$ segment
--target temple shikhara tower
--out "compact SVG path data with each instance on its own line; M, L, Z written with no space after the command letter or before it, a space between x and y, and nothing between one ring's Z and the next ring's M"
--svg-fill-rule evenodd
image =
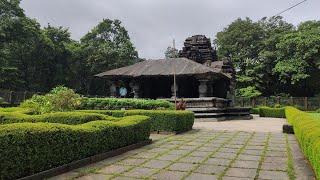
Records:
M175 94L179 98L184 98L187 102L188 109L197 112L199 117L211 114L224 116L224 110L237 116L242 114L246 116L250 114L247 110L236 108L231 108L234 95L235 75L235 71L229 58L218 59L216 50L212 47L210 39L202 35L196 35L185 39L184 46L179 52L179 57L177 58L150 60L143 61L130 66L120 68L100 73L95 76L105 78L112 82L109 91L110 95L117 98L120 86L128 88L128 97L140 98L163 99L172 100ZM176 84L174 89L174 75L176 78ZM215 113L218 107L220 113Z
M197 35L190 37L185 40L183 49L179 52L179 56L182 57L184 57L202 64L209 63L214 62L212 61L217 61L217 56L216 51L212 46L210 40L203 35Z

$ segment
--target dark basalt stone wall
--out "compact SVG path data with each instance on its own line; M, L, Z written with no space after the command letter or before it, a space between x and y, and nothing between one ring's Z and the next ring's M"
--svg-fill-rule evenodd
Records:
M212 48L211 44L210 39L203 35L196 35L191 37L190 37L185 40L183 49L179 51L179 57L184 57L195 61L199 63L203 64L207 62L212 62L217 60L217 55L216 50Z

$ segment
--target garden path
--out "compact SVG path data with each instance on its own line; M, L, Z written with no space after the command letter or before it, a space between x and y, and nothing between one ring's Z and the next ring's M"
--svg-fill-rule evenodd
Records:
M294 135L281 134L281 128L286 119L282 119L262 118L256 117L252 120L217 122L212 122L208 123L200 122L196 122L193 130L183 134L177 135L152 135L153 144L126 153L58 176L50 179L78 179L82 180L101 179L162 179L166 180L171 179L194 179L199 180L206 179L210 180L219 179L227 180L244 179L314 179L313 173L301 152Z

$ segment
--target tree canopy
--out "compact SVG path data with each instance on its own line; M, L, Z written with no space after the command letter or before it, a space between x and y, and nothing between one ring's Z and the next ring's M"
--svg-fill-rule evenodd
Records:
M78 41L72 39L69 30L63 27L56 27L49 24L43 28L35 19L28 18L20 6L20 0L5 0L0 2L0 89L23 90L41 92L47 92L55 86L64 85L74 89L78 92L83 94L104 95L107 88L107 82L94 78L94 74L132 64L141 60L125 28L119 20L104 19L94 27ZM285 94L295 96L312 96L320 94L320 21L307 21L295 26L285 21L280 17L271 17L254 21L249 18L237 19L217 34L215 42L217 46L219 58L226 57L231 58L237 72L237 94L241 96L252 97L261 95L266 96ZM175 48L168 47L165 53L166 58L176 57L178 52Z
M232 23L222 31L217 34L216 42L218 46L218 52L220 57L231 57L237 71L237 94L241 96L257 96L262 94L266 96L284 94L295 96L312 96L320 93L320 90L315 84L319 85L318 80L320 76L319 71L320 45L319 41L320 35L320 26L319 21L310 21L304 22L296 27L290 23L286 22L280 17L272 17L270 18L264 18L256 22L248 18L242 19L238 19Z
M78 41L71 39L69 29L62 27L55 27L49 24L43 29L37 21L26 16L20 6L20 0L9 0L0 2L0 88L14 90L24 90L40 92L47 92L54 87L58 85L66 85L82 93L98 94L106 92L98 92L97 87L105 82L97 82L92 76L102 71L132 64L138 60L138 54L129 37L128 33L119 20L104 19L95 27Z

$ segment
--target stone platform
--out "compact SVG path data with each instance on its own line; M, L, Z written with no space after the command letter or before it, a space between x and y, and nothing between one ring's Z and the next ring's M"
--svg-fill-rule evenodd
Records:
M231 101L227 99L220 98L214 97L205 97L203 98L186 98L182 99L186 102L186 109L194 112L195 114L195 118L199 121L207 122L210 121L216 121L237 120L248 120L253 118L250 114L250 108L231 107ZM174 99L165 99L171 102L174 102ZM181 99L180 98L176 100L178 103Z

